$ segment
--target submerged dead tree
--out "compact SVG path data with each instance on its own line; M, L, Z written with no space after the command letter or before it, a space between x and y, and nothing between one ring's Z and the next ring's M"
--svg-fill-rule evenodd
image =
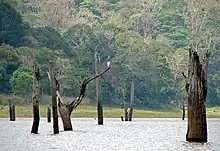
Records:
M56 75L54 71L54 63L55 62L51 61L49 63L50 81L51 81L52 95L52 107L53 123L53 130L54 134L58 134L59 132L58 118L57 103L56 88L57 90L56 83Z
M186 119L185 118L185 102L183 100L182 107L182 120Z
M132 121L133 112L134 100L134 80L132 80L131 83L131 90L130 103L129 117L129 121Z
M9 102L9 115L10 121L15 121L15 106L12 104L10 99L8 100Z
M34 63L33 69L34 73L33 71L33 95L32 99L33 103L33 114L34 120L33 118L33 123L31 131L31 133L37 134L38 133L38 129L40 120L39 109L39 100L40 102L39 95L39 85L40 73L39 68L36 63L35 65Z
M128 107L126 105L126 96L125 87L123 83L124 82L120 82L120 86L122 91L123 102L124 106L124 120L122 115L121 117L121 120L124 121L128 121Z
M187 94L188 114L188 128L186 136L186 141L193 142L207 142L207 129L206 112L206 108L205 104L207 93L207 75L210 52L209 54L208 51L202 60L199 57L198 53L194 51L191 46L189 50L189 60L188 73L188 77L186 77L183 72L183 75L186 79L186 86L185 86Z
M103 108L101 98L101 77L97 77L96 80L96 91L97 107L98 121L98 125L103 125ZM98 75L100 71L99 72L100 68L100 57L98 53L95 53L95 74Z
M50 123L51 121L51 109L50 105L47 109L47 122Z
M104 71L93 77L85 79L82 83L79 96L73 101L69 104L65 104L62 100L59 91L56 92L57 94L58 107L61 118L63 123L64 131L72 131L71 116L72 111L81 103L85 95L85 91L88 84L95 79L101 76L111 68L109 65Z

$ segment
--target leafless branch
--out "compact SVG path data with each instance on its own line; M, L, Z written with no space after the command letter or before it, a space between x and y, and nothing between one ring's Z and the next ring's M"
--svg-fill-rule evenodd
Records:
M93 80L101 76L108 71L111 67L109 67L104 70L104 71L97 75L91 78L88 78L84 80L81 86L79 97L75 100L71 102L70 107L71 105L71 110L76 108L81 102L85 95L85 92L87 84L88 84Z

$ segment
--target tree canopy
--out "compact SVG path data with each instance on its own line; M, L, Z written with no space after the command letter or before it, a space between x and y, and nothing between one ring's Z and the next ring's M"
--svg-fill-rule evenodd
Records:
M130 98L130 85L132 78L135 82L135 106L142 108L165 108L173 106L177 107L184 99L184 78L181 72L187 72L188 46L191 44L198 53L203 53L207 51L211 51L212 55L210 63L208 79L209 81L207 105L211 106L220 105L220 82L219 78L220 74L219 70L220 34L220 8L220 2L214 0L209 2L205 1L199 3L193 0L189 1L184 1L172 0L168 1L162 0L155 1L149 0L145 1L141 0L121 0L117 1L113 0L70 0L56 1L12 0L8 1L2 0L0 3L0 17L1 21L0 32L0 57L2 58L0 62L0 93L10 93L24 97L31 93L31 74L33 62L39 63L42 76L40 81L41 95L51 95L50 86L47 74L49 60L55 60L57 68L63 72L60 78L62 96L76 97L78 93L81 82L86 78L95 74L95 60L94 55L98 52L101 57L101 68L106 68L106 62L110 60L112 68L101 80L102 86L102 98L104 105L113 106L122 106L123 103L120 83L125 84L126 98L127 102ZM95 104L95 83L90 83L86 96L91 104Z

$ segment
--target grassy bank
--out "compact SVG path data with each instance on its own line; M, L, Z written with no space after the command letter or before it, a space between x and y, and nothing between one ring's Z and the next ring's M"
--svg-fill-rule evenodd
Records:
M179 118L183 115L182 114L181 110L165 110L167 111L161 110L145 110L135 109L134 112L134 117L137 118ZM96 107L94 106L80 106L75 110L73 111L72 116L73 117L79 117L84 118L82 117L89 118L93 118L97 117ZM121 118L119 117L123 115L123 110L118 108L109 108L105 107L104 110L104 117L107 118ZM32 106L16 106L16 117L32 117ZM212 108L207 108L207 117L212 118L220 118L220 107L216 107ZM0 118L7 118L8 116L8 106L0 106ZM46 117L47 113L46 115L47 107L45 106L40 106L40 113L41 117Z

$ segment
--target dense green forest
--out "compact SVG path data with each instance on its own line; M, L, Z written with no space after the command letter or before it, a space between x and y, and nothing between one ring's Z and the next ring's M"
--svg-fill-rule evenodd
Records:
M181 72L187 72L188 49L189 43L202 55L206 51L211 51L212 55L209 67L208 96L207 103L210 107L220 105L220 10L220 2L216 0L211 0L207 1L203 0L198 1L194 0L66 0L0 0L0 70L0 93L19 96L26 98L32 95L32 68L33 62L37 62L40 66L41 72L40 87L42 96L46 96L50 95L50 84L47 75L49 60L54 60L58 70L62 68L62 75L60 78L62 95L68 97L76 97L79 92L79 87L84 78L94 75L95 71L95 60L94 55L97 51L101 56L101 69L106 68L106 61L111 60L111 70L102 77L102 101L107 106L122 106L122 91L120 85L124 85L126 91L127 101L130 97L130 83L133 78L135 82L135 106L147 108L162 108L180 105L185 96L185 82ZM95 104L95 83L91 83L88 88L86 94L90 104ZM23 102L27 104L31 102L30 101Z

